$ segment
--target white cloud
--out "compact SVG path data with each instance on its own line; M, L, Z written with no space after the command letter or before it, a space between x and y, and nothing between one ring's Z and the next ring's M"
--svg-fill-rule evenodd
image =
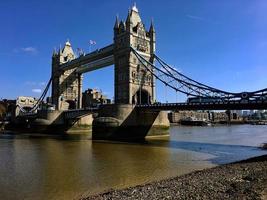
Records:
M41 89L35 88L37 89L32 89L32 92L37 93L41 93L42 91L42 89Z
M186 15L186 17L187 17L194 20L199 20L201 21L206 20L202 17L201 17L193 15Z
M213 24L220 24L220 22L212 20L211 19L198 16L194 15L187 14L186 17L192 20L197 21L205 22Z
M31 86L36 85L36 82L32 81L27 81L26 80L25 85L30 85Z
M37 48L29 46L29 47L16 48L12 51L15 53L20 53L20 52L24 53L33 54L37 54L38 52Z
M46 85L46 82L42 81L43 82L28 81L27 81L23 84L31 86L37 86L35 87L39 86L42 87Z
M46 84L46 82L40 82L39 85L41 86L45 86Z
M30 53L37 53L38 52L36 48L32 47L24 47L26 48L21 48L22 51Z

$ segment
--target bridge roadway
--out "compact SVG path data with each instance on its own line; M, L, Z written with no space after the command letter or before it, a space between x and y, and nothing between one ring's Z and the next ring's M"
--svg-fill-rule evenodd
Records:
M167 110L165 111L178 110L260 110L267 109L267 101L249 101L245 102L235 101L229 101L227 102L220 102L198 103L160 103L150 104L136 105L136 108L140 109L149 110L160 111ZM102 107L100 106L99 108L97 107L81 109L77 109L69 110L64 111L65 119L72 119L79 118L93 112L97 112Z
M76 72L81 73L81 74L84 73L99 69L105 67L109 66L113 64L114 64L114 58L113 53L114 45L112 44L100 49L98 49L95 51L85 55L82 55L75 59L60 65L60 70L64 71L72 69L77 67Z
M160 110L158 111L165 110L260 110L267 109L267 101L240 101L230 101L226 102L219 102L199 103L157 103L149 105L136 105L137 109L138 108L153 110Z
M163 110L167 111L176 110L262 110L267 109L267 101L253 101L243 102L243 103L239 101L230 101L226 102L220 102L198 103L162 103L148 104L136 105L135 107L139 109L158 111L163 111ZM101 109L101 105L99 108L97 107L78 109L67 110L63 111L64 115L64 119L77 119L87 115L91 113L96 112L100 109ZM36 113L20 113L19 117L30 118L35 118L39 115Z

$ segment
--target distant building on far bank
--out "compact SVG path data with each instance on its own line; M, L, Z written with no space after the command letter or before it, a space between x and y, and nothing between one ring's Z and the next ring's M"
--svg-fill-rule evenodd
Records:
M105 104L110 104L111 102L111 100L106 97L106 96L102 94L102 92L96 89L90 89L90 88L83 92L82 99L82 104L83 108L88 107L90 107Z
M12 113L11 112L16 106L16 100L13 100L3 99L1 100L0 101L0 121L4 120L7 117L8 113Z
M168 116L170 122L173 123L178 123L182 120L184 120L190 117L193 118L197 119L198 120L206 121L206 120L208 121L210 117L208 112L202 111L177 111L173 112L170 112Z
M220 112L206 111L174 111L169 113L169 119L171 123L179 123L180 121L190 117L198 120L215 122L216 123L225 122L229 121L229 114L230 116L230 120L233 121L242 121L242 117L236 112L232 111L229 113L225 111Z

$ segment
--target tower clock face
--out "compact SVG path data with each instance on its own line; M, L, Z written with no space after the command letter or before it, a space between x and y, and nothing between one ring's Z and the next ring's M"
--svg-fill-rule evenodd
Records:
M138 50L143 52L147 52L148 47L147 46L147 40L146 42L145 37L138 37L137 40L137 48Z
M143 52L147 52L148 48L147 47L147 42L145 38L146 38L146 32L142 24L139 24L138 27L137 34L138 32L137 44L137 48L138 50Z

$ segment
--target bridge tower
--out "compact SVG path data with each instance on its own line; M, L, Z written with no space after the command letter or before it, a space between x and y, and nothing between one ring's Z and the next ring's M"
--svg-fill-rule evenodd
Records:
M119 21L117 16L114 27L114 52L115 74L115 104L152 104L155 100L155 81L153 76L138 60L132 51L130 47L134 48L141 52L143 57L153 63L153 54L155 51L155 31L153 23L151 21L150 29L146 32L145 26L140 17L139 12L135 4L129 11L126 21Z
M76 68L64 71L60 69L60 65L75 59L75 56L73 50L69 41L67 41L62 49L60 48L58 52L54 51L52 58L52 103L55 105L57 110L61 110L74 109L81 108L82 99L82 75L75 72Z

